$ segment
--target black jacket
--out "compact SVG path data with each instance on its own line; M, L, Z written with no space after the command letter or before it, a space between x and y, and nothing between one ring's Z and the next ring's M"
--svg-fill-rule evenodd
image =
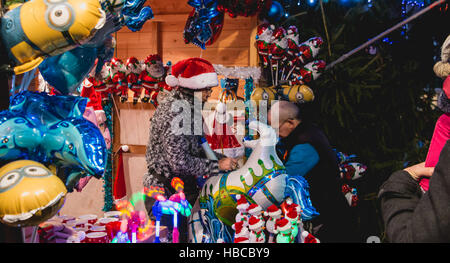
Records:
M288 137L281 139L281 144L287 152L287 155L280 156L281 160L289 160L289 153L293 147L299 144L310 144L317 152L319 156L319 162L304 176L310 186L309 191L312 204L320 214L317 218L312 221L314 227L322 225L316 235L322 242L344 242L355 241L355 223L352 218L354 218L351 214L350 208L341 191L341 184L339 180L339 169L336 155L324 133L318 127L313 124L300 123Z
M386 236L389 242L450 242L450 139L444 147L440 155L439 161L430 180L430 186L428 191L424 195L417 181L416 181L405 171L398 171L392 174L391 176L381 187L378 195L381 202L381 206L382 214L385 225L385 230Z

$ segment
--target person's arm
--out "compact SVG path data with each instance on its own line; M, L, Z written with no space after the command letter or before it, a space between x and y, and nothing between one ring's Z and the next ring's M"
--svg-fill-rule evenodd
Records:
M189 146L188 137L183 135L178 135L168 134L163 136L163 140L164 148L168 158L170 167L173 172L179 174L189 175L198 178L203 177L207 175L212 176L217 175L219 172L218 160L211 160L194 156L190 153Z
M447 142L441 153L438 163L431 177L429 190L423 195L416 180L419 175L426 173L424 163L417 169L423 169L415 173L413 168L395 172L382 186L379 192L382 214L385 225L386 236L390 242L450 242L450 177L450 141Z
M294 146L289 155L289 157L285 164L286 170L288 174L304 176L307 173L317 164L319 160L319 156L316 150L309 144L301 144Z

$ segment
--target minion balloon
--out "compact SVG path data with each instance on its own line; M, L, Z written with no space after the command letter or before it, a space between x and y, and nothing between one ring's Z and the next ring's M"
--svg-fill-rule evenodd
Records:
M106 16L98 0L33 0L16 6L5 14L1 19L1 35L2 43L8 54L9 62L13 67L15 74L21 74L31 70L38 66L45 58L61 54L82 44L89 40L98 29L102 28L106 20Z
M12 226L29 226L36 225L47 220L52 217L60 210L64 203L67 190L63 182L53 173L46 167L40 163L28 160L19 160L7 164L0 168L0 222Z

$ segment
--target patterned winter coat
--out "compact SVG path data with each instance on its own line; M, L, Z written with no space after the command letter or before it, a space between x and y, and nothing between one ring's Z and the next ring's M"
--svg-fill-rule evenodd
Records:
M185 191L188 197L188 191L197 191L196 179L205 176L213 176L219 173L218 165L217 161L207 159L200 144L200 139L203 134L203 123L201 115L201 100L194 99L193 95L183 93L177 90L172 90L166 95L162 99L151 120L150 134L146 152L146 160L148 169L148 173L144 176L144 187L157 186L164 187L167 194L173 193L173 189L164 186L162 182L154 175L156 173L164 176L170 180L174 177L180 177L185 183ZM196 106L194 110L194 102Z

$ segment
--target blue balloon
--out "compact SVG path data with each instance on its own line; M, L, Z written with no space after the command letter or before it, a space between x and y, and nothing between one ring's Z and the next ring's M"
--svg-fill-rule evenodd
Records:
M274 23L279 22L285 15L285 11L283 6L280 3L276 1L272 1L272 4L270 8L266 11L261 13L261 16L267 20L269 21L267 22Z
M320 214L316 210L312 204L309 193L309 184L303 176L297 175L288 175L286 182L286 187L285 194L286 198L291 197L294 203L298 204L301 208L301 217L302 221L307 221L312 219L318 216Z
M45 165L53 164L61 171L66 171L66 185L70 191L81 176L93 176L100 178L103 174L106 166L107 150L103 136L97 126L82 117L87 103L87 98L72 96L50 96L45 93L40 93L25 91L12 96L9 110L0 112L0 161L11 161L19 159L25 159L37 161Z

